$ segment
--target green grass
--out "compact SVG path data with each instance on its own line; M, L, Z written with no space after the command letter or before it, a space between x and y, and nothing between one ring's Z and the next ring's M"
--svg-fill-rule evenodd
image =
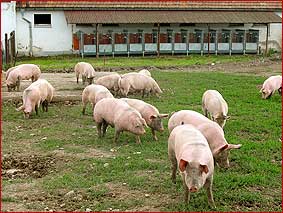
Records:
M227 141L234 144L242 144L241 149L231 151L230 157L231 169L215 168L213 191L217 209L209 209L205 189L191 196L190 205L183 204L183 190L180 177L178 176L176 185L172 184L170 177L170 164L167 154L167 148L168 130L158 135L158 142L152 141L150 131L143 137L141 145L135 143L135 137L127 132L122 134L118 144L113 143L114 132L112 128L108 129L106 137L98 140L92 119L90 108L87 108L87 116L81 115L81 105L67 106L59 104L51 106L49 113L43 113L28 120L24 120L22 114L14 110L15 106L8 104L3 105L3 152L15 152L30 141L25 154L29 154L29 150L43 154L51 153L62 147L68 155L64 157L68 160L62 164L58 164L57 172L47 175L37 182L36 186L60 202L49 202L50 207L55 210L62 210L59 205L62 199L66 205L65 209L70 211L79 210L84 211L87 207L97 211L116 209L121 211L130 210L193 211L281 211L281 153L282 145L280 141L281 135L281 98L277 93L268 100L262 100L256 86L264 81L265 77L218 73L206 73L164 72L154 71L153 76L159 83L164 92L160 98L150 97L143 100L155 105L161 113L168 113L184 109L191 109L201 112L201 98L204 91L208 89L216 89L221 92L228 103L231 119L227 122L224 130ZM71 190L83 195L83 199L79 201L64 200L59 194ZM29 207L44 210L35 200ZM15 130L15 126L22 126L20 132ZM168 119L164 119L164 125L167 129ZM98 155L93 155L95 150L99 151ZM15 183L5 181L5 185ZM149 198L145 198L144 194L150 194ZM117 149L112 153L110 149ZM40 139L47 136L46 140ZM106 168L105 163L109 164Z
M148 66L148 65L157 67L180 66L198 65L216 63L239 62L251 61L254 59L260 57L255 55L233 55L233 57L226 55L221 55L217 56L213 55L208 56L192 55L188 56L173 56L175 57L167 56L163 56L159 58L155 56L151 57L125 57L114 57L116 58L102 56L98 59L94 57L88 57L82 58L78 56L54 56L50 57L30 58L19 58L17 64L30 63L40 65L41 70L48 71L54 69L61 70L74 68L75 64L81 61L84 61L90 63L95 67L139 67Z

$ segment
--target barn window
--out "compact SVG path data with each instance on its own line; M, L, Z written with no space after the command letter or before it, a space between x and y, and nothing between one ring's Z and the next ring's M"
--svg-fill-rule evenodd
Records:
M257 43L258 41L258 32L254 31L250 31L246 33L246 42L249 43Z
M218 34L218 42L221 43L229 43L230 39L230 31L222 31L222 32Z
M34 14L34 25L37 26L51 26L51 14Z

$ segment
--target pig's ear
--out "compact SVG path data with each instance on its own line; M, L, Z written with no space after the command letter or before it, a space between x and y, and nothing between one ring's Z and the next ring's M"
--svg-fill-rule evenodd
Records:
M181 159L179 164L179 168L181 172L184 172L188 163L188 162L182 159Z
M150 118L152 120L158 117L156 116L158 115L151 115Z
M200 165L200 169L201 173L204 172L207 174L209 171L207 165Z
M169 116L169 114L160 114L160 118L165 118Z
M228 146L227 150L234 149L238 149L243 145L241 144L236 144L238 145L232 144L228 144Z
M227 144L226 144L223 146L214 153L215 154L213 155L218 154L223 151L227 149L229 145Z

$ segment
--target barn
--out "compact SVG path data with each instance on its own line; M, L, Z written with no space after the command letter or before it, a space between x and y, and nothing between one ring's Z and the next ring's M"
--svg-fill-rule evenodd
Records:
M94 2L82 1L77 2L57 1L40 1L6 2L2 6L2 21L8 18L12 25L4 21L3 25L9 25L7 34L15 30L15 47L19 55L44 56L48 55L69 54L94 55L98 57L102 55L109 55L113 56L120 55L132 55L189 54L246 54L250 53L255 54L263 53L271 48L281 52L282 44L282 26L281 22L282 12L282 1L206 1L184 0L169 1L163 0L139 1L123 0L119 1L107 0L99 0ZM2 28L2 46L5 32Z

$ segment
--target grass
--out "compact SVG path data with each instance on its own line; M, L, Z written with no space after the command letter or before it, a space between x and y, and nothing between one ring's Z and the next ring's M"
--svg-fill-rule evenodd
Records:
M61 70L74 68L75 64L81 61L84 61L92 64L94 68L97 67L138 67L149 66L147 65L158 67L179 66L200 65L205 64L218 63L237 62L241 62L250 61L254 59L260 57L255 55L233 55L233 57L226 55L221 55L217 56L213 55L208 56L192 55L187 56L177 56L179 57L163 56L159 58L155 56L152 57L148 56L143 58L141 57L114 57L116 58L108 57L102 57L98 58L92 57L86 57L83 59L78 56L58 56L35 58L20 58L17 64L30 63L40 65L41 70L46 71L54 69Z
M228 103L230 119L225 125L225 137L229 143L243 145L241 149L232 151L230 156L231 168L227 169L215 168L213 191L217 209L208 208L205 190L191 196L190 205L183 204L183 190L180 176L178 176L176 185L172 184L170 177L170 163L167 156L167 147L168 131L158 134L158 142L152 141L150 130L142 138L142 145L136 145L134 136L128 133L123 133L117 145L113 143L114 132L112 128L108 129L106 137L102 139L98 139L89 107L86 116L81 115L81 105L67 106L59 104L51 106L49 113L43 113L28 120L24 120L22 114L16 112L13 105L3 103L3 153L11 152L17 153L21 150L25 150L24 154L39 153L43 154L57 153L59 148L64 148L65 155L57 164L56 172L35 181L37 188L48 194L48 198L45 202L45 206L35 198L30 202L29 207L38 210L43 210L46 205L53 210L83 211L87 208L98 211L113 209L123 211L127 210L138 211L213 211L282 211L281 186L281 98L277 93L268 100L262 100L256 86L264 81L264 77L233 74L215 73L206 73L164 72L154 71L153 76L159 83L164 92L161 98L151 97L143 99L155 105L161 113L168 113L184 109L191 109L201 112L201 98L204 91L208 89L216 89L220 91ZM82 200L75 200L64 198L64 194L71 190L75 191L77 197L81 196ZM17 179L4 183L11 186ZM167 129L168 119L164 119L164 125ZM65 207L59 207L63 202ZM40 140L45 136L47 140ZM20 131L15 129L20 126ZM144 194L149 194L149 199Z

